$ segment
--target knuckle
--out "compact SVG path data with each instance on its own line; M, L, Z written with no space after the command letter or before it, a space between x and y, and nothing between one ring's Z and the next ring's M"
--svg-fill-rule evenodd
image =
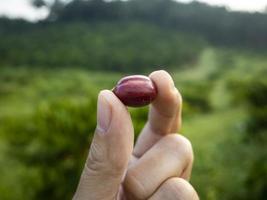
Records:
M175 107L180 107L180 106L182 103L182 98L181 94L176 87L174 87L171 93L169 100L170 105L173 105Z
M170 134L165 137L166 142L169 148L167 148L177 156L181 154L181 153L184 155L187 162L193 162L194 159L192 145L190 141L188 139L181 135L177 134Z
M119 153L121 154L115 153L109 148L101 142L100 143L97 139L91 143L91 145L90 149L86 163L86 167L92 171L96 171L95 172L99 171L108 174L113 175L117 175L122 173L126 167L128 163L127 153L123 152Z
M94 141L91 145L88 157L86 163L86 170L90 172L92 174L98 175L99 172L108 176L116 176L121 175L125 165L120 159L113 155L109 154L108 153L106 149L101 145Z
M167 104L172 106L169 107L173 107L171 108L178 106L179 106L182 101L182 97L180 93L177 89L178 88L174 88L166 95L164 96L166 97L164 97Z
M172 196L178 197L179 199L188 200L199 200L199 198L194 188L185 180L181 178L171 178L164 183L163 188L164 191L167 191L172 194Z
M96 142L92 142L89 153L88 158L86 164L87 168L93 171L103 170L101 169L105 168L105 150Z
M178 102L182 104L183 99L181 94L179 90L176 88L175 88L174 92L175 90L176 102Z
M142 199L146 199L147 197L147 193L145 188L142 183L137 177L137 175L135 171L130 169L127 172L123 185L124 185L124 188L126 191L132 198L137 200Z
M178 94L177 93L178 98L177 96L178 100L178 104L179 108L180 109L182 110L183 104L183 98L181 94L178 89L176 89Z

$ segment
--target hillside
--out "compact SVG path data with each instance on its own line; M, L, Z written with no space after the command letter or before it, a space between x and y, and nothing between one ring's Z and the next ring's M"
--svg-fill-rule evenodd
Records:
M51 12L46 19L33 23L19 19L15 20L0 17L0 200L44 200L71 199L78 182L96 125L96 102L99 91L103 89L111 89L121 77L132 74L148 74L154 70L160 69L167 70L172 76L176 85L183 97L183 127L181 133L190 139L194 148L195 160L191 183L196 188L201 200L265 200L267 195L267 78L267 13L233 12L224 7L216 7L194 1L186 4L171 0L131 0L127 1L79 0L62 1L58 0L33 0L35 7L47 7ZM129 108L134 125L135 139L146 122L148 107L135 109Z
M69 199L73 195L95 126L96 102L97 93L103 88L112 88L117 81L125 73L112 73L94 72L79 68L75 69L69 68L62 69L36 68L27 67L15 69L11 67L0 69L0 149L0 169L3 173L0 182L0 198L5 200L16 199ZM266 163L266 135L260 133L265 130L266 112L257 112L267 108L259 105L264 104L264 88L267 89L267 84L265 79L267 60L262 57L253 58L234 52L229 53L216 49L205 49L200 57L192 67L177 71L172 73L176 84L183 96L184 101L183 110L184 116L182 133L191 140L195 153L195 165L192 177L192 183L196 188L201 198L209 200L218 199L225 200L234 199L238 200L249 199L264 200L266 173L264 167ZM148 108L143 109L130 109L134 123L137 136L145 122ZM242 96L246 92L253 94L253 98ZM246 127L253 122L253 132ZM230 65L226 68L222 68L226 63ZM247 62L248 66L242 65ZM259 87L260 82L264 85ZM256 106L252 102L257 102Z
M84 1L74 0L67 3L56 3L52 5L38 4L40 6L49 6L50 14L47 19L34 23L18 20L0 19L0 66L25 66L58 68L59 67L82 67L93 70L144 72L163 66L170 70L175 70L186 64L192 64L197 60L203 49L210 46L214 47L234 49L255 53L266 52L267 40L267 25L267 14L259 13L232 12L223 7L215 7L194 1L188 4L181 3L171 0L141 0L119 1L88 0Z

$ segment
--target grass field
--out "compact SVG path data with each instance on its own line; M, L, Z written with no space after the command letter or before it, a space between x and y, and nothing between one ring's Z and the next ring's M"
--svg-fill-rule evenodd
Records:
M116 81L126 74L87 71L83 69L42 69L2 67L0 72L0 170L2 175L0 181L0 199L34 199L39 197L43 194L47 194L46 199L56 199L69 198L74 191L85 154L83 153L77 158L73 158L88 147L95 121L96 98L99 90L112 88ZM245 60L245 55L237 55L229 58L229 54L225 55L218 50L207 49L194 67L185 66L183 70L172 72L176 85L184 97L184 116L182 133L192 141L195 154L195 164L192 176L192 183L200 194L201 199L213 200L246 199L246 180L256 153L265 150L253 144L243 143L245 131L244 127L248 114L245 104L236 105L232 103L233 94L227 88L228 81L241 76L246 79L266 72L267 60L262 58ZM146 116L147 109L131 110L137 134L144 123ZM53 149L61 155L63 154L62 162L58 162L53 159ZM36 154L44 156L45 163L35 158ZM61 176L65 176L65 181L57 181ZM64 129L64 126L70 127L70 131ZM61 188L56 192L52 187ZM68 187L60 185L70 183ZM85 143L78 143L86 138ZM47 123L52 129L46 128ZM52 135L53 140L46 135ZM47 168L50 172L44 172ZM65 133L69 134L64 138Z

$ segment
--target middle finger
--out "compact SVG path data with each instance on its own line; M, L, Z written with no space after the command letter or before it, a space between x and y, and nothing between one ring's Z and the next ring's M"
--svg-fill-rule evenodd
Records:
M178 90L175 88L174 83L171 77L167 72L163 71L156 71L151 74L150 77L156 85L158 90L158 94L157 97L150 107L149 118L147 123L141 133L138 139L134 149L134 156L140 157L148 150L158 141L163 137L168 134L177 132L181 127L181 120L182 100L181 96Z

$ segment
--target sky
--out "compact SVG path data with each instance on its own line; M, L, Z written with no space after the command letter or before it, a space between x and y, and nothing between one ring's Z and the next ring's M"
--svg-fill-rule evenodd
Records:
M32 7L30 3L30 0L0 0L0 16L7 16L11 18L20 18L18 17L24 18L31 21L35 21L39 19L45 18L48 14L48 10L44 8L38 9L38 10ZM266 6L267 6L267 0L198 0L212 5L223 5L228 7L229 9L234 10L248 11L252 12L257 11L263 11ZM187 3L193 0L176 0L179 1Z

